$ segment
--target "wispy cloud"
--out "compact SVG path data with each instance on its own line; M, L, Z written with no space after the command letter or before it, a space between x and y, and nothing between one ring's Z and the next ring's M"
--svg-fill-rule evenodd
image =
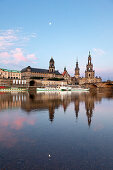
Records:
M9 29L7 30L0 30L0 57L1 63L6 64L19 64L21 62L29 62L34 63L37 58L35 55L36 54L30 53L30 54L28 53L22 48L26 46L26 45L32 38L36 38L37 36L37 34L35 33L27 34L29 33L25 33L21 30L23 29L18 29L12 30L14 29Z
M24 54L24 50L20 48L17 48L8 52L1 52L0 54L0 58L3 64L12 64L10 63L14 64L12 63L19 64L21 62L33 62L38 59L37 58L35 55L36 54Z
M94 55L97 56L101 56L106 54L106 53L103 49L97 48L93 48Z
M7 50L15 45L15 44L19 39L18 34L18 30L0 30L0 51L5 50Z
M26 45L26 43L30 41L32 38L36 38L37 36L37 34L35 33L29 33L31 34L27 33L24 33L22 29L18 29L12 30L14 29L10 29L6 30L0 30L0 51L12 49L10 48L14 48L18 46L18 47L22 47Z

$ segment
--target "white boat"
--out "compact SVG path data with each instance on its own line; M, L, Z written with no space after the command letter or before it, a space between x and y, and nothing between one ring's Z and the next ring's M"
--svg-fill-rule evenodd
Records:
M51 87L43 87L42 89L42 87L35 89L38 91L65 91L78 92L88 92L90 89L89 88L77 87L64 86L62 85L63 86Z
M60 91L60 89L54 88L46 87L44 88L38 88L35 90L40 91Z
M71 91L71 87L69 87L61 86L60 89L62 91Z
M89 90L89 88L82 88L78 87L74 88L64 86L60 86L55 88L50 87L40 88L35 89L38 91L65 91L78 92L88 92Z
M87 88L82 88L78 87L80 88L72 88L71 91L82 92L87 92L91 89Z
M55 88L50 87L40 88L35 89L38 91L71 91L71 87L61 86L59 86Z

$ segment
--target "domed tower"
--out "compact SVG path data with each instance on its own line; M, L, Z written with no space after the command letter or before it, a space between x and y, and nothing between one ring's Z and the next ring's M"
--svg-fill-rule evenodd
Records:
M80 70L78 64L78 59L76 63L75 74L75 78L79 78L80 74Z
M93 79L95 76L95 71L93 69L93 65L91 61L91 55L89 50L88 63L86 66L85 77L86 78L88 78Z
M51 57L49 64L49 72L54 73L55 72L55 68L54 63L55 63L53 58Z

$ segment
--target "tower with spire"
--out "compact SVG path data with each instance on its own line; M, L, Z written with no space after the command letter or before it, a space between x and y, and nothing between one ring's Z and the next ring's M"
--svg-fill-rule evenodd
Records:
M93 79L95 76L95 71L93 69L93 65L91 59L92 61L91 55L89 50L88 63L86 66L85 77L85 78L89 79Z
M55 64L54 66L55 63L53 58L52 56L49 62L49 71L50 73L54 73L55 71Z
M75 78L78 79L80 76L80 70L78 64L78 58L76 62L75 74Z

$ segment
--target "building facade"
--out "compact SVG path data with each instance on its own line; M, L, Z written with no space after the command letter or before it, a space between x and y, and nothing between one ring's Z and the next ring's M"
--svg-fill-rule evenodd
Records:
M8 87L13 86L26 86L26 80L22 80L21 76L21 72L16 70L12 70L4 69L0 68L0 86L10 86Z
M0 68L0 78L7 79L21 79L21 72L16 70L12 70L4 69Z
M47 69L33 68L29 66L21 70L21 75L23 79L31 79L29 78L33 79L31 78L36 79L34 78L39 79L48 79L57 78L61 79L63 78L62 74L60 74L58 70L55 70L55 63L53 59L54 58L51 58L49 64L49 69Z
M74 79L75 83L75 84L84 85L82 84L97 83L102 82L102 81L101 77L97 77L97 75L95 78L95 70L93 70L93 67L92 60L90 52L89 51L88 60L88 64L86 65L85 76L86 77L80 77L80 71L79 73L80 70L78 66L78 62L76 62L75 75L75 81Z
M29 85L32 86L55 86L59 85L61 86L62 84L67 85L68 82L67 81L63 76L63 74L62 74L57 70L55 70L55 63L53 58L51 57L50 61L49 62L49 69L47 69L33 68L29 66L21 70L21 75L22 79L28 80L26 81L28 82L29 80Z

